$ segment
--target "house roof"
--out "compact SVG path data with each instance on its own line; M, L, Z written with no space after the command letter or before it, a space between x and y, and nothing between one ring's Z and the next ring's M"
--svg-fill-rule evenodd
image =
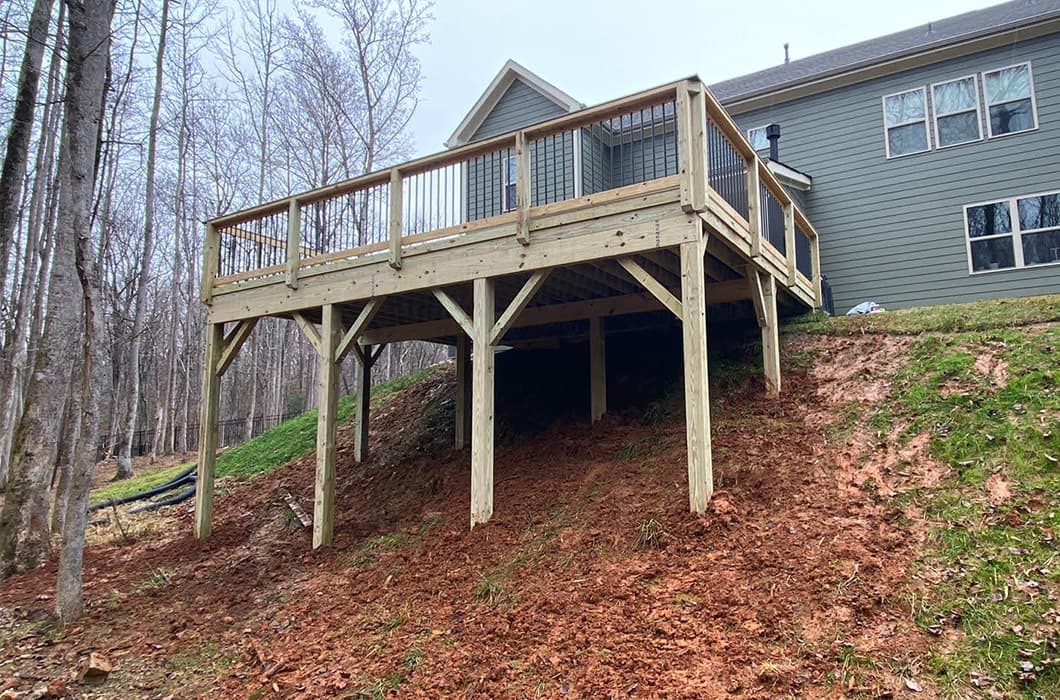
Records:
M478 128L513 82L518 79L569 112L584 108L584 104L510 58L504 65L453 133L443 144L448 148L453 148L467 143Z
M1006 3L935 21L895 33L854 44L720 82L710 86L715 96L725 104L764 95L790 87L980 37L999 33L1060 16L1060 0L1015 0Z

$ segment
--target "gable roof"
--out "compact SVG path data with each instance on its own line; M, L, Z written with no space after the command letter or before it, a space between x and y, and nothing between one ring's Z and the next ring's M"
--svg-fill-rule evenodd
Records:
M724 104L748 99L844 73L981 37L1001 33L1060 16L1060 0L1015 0L1006 3L932 22L902 31L850 45L724 81L711 86L712 93Z
M453 148L467 143L484 120L514 81L518 79L538 92L568 112L584 109L585 105L513 60L509 59L502 68L452 134L443 144L448 148Z

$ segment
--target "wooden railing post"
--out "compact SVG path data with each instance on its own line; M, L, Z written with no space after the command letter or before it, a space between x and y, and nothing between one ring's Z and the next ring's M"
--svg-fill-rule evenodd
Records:
M707 204L707 192L709 180L708 166L707 115L705 88L702 83L689 81L689 123L690 167L691 209L696 212L705 211Z
M759 175L759 162L757 156L752 156L746 160L746 182L749 231L751 238L751 251L752 259L760 257L762 244L761 209L761 187Z
M518 214L517 239L521 244L526 245L530 244L529 211L531 203L530 190L530 154L525 131L521 131L516 133L515 142L515 155L517 160L516 183L516 203Z
M691 113L689 87L689 81L683 81L677 85L675 100L675 116L677 144L678 173L680 177L680 195L682 208L686 211L692 211L692 158L690 134L691 128Z
M300 260L301 240L301 208L297 198L291 198L288 211L288 226L286 252L286 283L289 288L294 289L298 288L298 277Z
M389 264L393 269L401 269L401 241L403 226L402 212L403 206L403 189L401 172L397 167L391 170L389 201L390 205L389 220L390 248Z
M787 262L788 282L789 285L794 285L796 280L796 239L794 217L794 206L789 196L783 204L785 243L785 249Z
M218 270L220 247L219 236L216 226L208 221L205 225L203 265L201 275L200 297L203 303L210 304L212 300L213 284Z
M815 298L815 306L819 308L823 307L823 288L821 276L819 241L819 236L815 233L810 237L811 249L811 260L812 280Z

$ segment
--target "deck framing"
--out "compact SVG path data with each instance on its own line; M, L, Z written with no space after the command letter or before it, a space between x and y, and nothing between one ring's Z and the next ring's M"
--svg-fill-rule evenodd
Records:
M820 304L820 279L816 232L703 85L693 78L442 154L216 219L207 224L202 298L208 305L198 485L195 526L198 538L210 535L219 381L260 318L269 316L293 319L319 355L319 404L313 547L330 545L334 533L337 371L345 355L354 354L359 365L355 460L367 460L371 367L384 344L406 340L425 340L455 344L457 379L454 443L458 450L470 445L470 526L488 522L493 512L495 353L499 345L521 343L536 326L546 336L552 324L587 321L591 422L601 421L606 412L606 318L666 310L681 322L683 335L690 511L703 513L713 492L707 354L707 312L710 305L748 301L762 330L764 373L769 394L780 394L778 301L810 309ZM579 127L622 110L652 104L661 98L672 98L676 114L678 173L556 203L530 206L529 140ZM453 227L402 235L402 178L502 146L510 147L518 160L517 210ZM389 240L341 251L307 251L299 232L304 206L369 187L389 187ZM251 227L256 217L275 216L287 211L287 254L282 264L218 277L219 233L226 226ZM724 134L746 164L747 220L710 186L706 137L708 125ZM761 190L783 205L786 254L763 242ZM813 271L809 278L796 268L796 225L810 240Z

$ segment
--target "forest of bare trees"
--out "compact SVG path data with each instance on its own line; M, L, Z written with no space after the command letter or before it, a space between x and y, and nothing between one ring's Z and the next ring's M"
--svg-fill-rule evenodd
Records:
M88 492L99 451L117 460L119 477L133 474L134 434L153 456L196 448L204 311L199 299L202 222L218 214L361 174L408 158L413 146L407 126L416 104L421 76L415 48L427 40L430 6L422 0L232 0L216 3L169 0L8 0L0 5L0 108L6 139L0 183L0 370L0 577L40 564L61 548L57 612L66 620L80 611L80 573ZM316 355L292 323L265 319L224 378L220 418L241 423L248 437L263 418L312 408ZM376 380L385 380L444 357L438 348L419 343L388 347L377 367ZM343 390L352 390L353 368L343 375Z

